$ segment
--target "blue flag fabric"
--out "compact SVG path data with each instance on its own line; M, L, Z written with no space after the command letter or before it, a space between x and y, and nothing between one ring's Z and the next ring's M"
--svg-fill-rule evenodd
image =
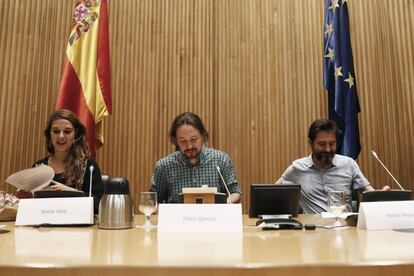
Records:
M359 134L358 113L361 112L357 94L356 81L354 70L349 28L349 24L347 0L325 0L324 40L324 86L328 91L329 118L335 121L342 132L342 137L337 141L338 149L337 153L356 159L361 151Z

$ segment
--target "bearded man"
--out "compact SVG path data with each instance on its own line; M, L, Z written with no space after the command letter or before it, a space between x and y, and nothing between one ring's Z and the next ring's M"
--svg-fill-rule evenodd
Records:
M158 203L175 203L179 201L178 197L184 187L199 187L206 185L209 187L217 187L219 192L227 194L226 183L229 191L228 200L232 203L236 203L240 202L240 189L234 171L232 162L229 156L223 152L206 146L205 143L208 139L208 133L202 121L197 114L186 112L176 116L169 131L170 141L176 148L175 152L157 161L153 173L150 191L157 192ZM223 183L219 172L221 172L225 182Z
M347 211L352 211L352 194L355 189L360 193L374 190L361 171L357 163L351 158L337 154L336 153L338 139L341 134L334 121L323 119L317 119L310 125L308 133L308 142L312 151L311 155L296 160L289 166L276 183L276 184L287 183L301 184L301 194L300 205L304 213L319 213L328 211L327 193L330 191L344 191L346 196ZM389 186L385 186L382 190L388 190Z

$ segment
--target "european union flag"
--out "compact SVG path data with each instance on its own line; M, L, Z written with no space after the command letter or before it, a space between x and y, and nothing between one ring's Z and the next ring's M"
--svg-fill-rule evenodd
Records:
M338 153L357 159L361 149L359 135L358 113L361 112L357 94L356 82L353 63L353 58L350 39L347 0L325 0L324 42L324 85L328 92L329 118L335 121L342 132L342 137L338 142Z

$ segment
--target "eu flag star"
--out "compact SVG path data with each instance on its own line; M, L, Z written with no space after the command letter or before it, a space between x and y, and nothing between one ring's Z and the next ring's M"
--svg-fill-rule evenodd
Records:
M334 50L330 48L328 48L328 53L324 56L330 59L332 62L334 58Z
M348 82L349 86L349 89L351 89L354 84L354 79L352 75L350 74L352 73L349 73L349 77L343 81Z
M335 78L337 79L341 76L343 76L342 71L341 73L342 69L342 65L341 67L335 67Z
M339 8L340 7L338 3L339 0L331 0L331 6L328 8L330 9L334 11L335 11L335 8Z
M329 24L326 24L326 27L325 34L327 34L329 37L333 31L333 23Z

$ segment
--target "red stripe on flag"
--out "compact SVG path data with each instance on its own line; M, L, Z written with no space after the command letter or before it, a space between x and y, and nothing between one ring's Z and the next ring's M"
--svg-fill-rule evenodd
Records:
M98 78L102 94L109 114L113 113L112 112L111 89L110 61L109 40L109 34L107 4L107 0L102 0L101 4L99 28L98 37L98 43L97 70Z
M68 109L75 113L86 129L86 134L92 157L95 157L95 136L94 138L95 130L95 125L94 118L87 105L82 88L80 81L71 63L65 58L60 90L56 105L56 109Z

